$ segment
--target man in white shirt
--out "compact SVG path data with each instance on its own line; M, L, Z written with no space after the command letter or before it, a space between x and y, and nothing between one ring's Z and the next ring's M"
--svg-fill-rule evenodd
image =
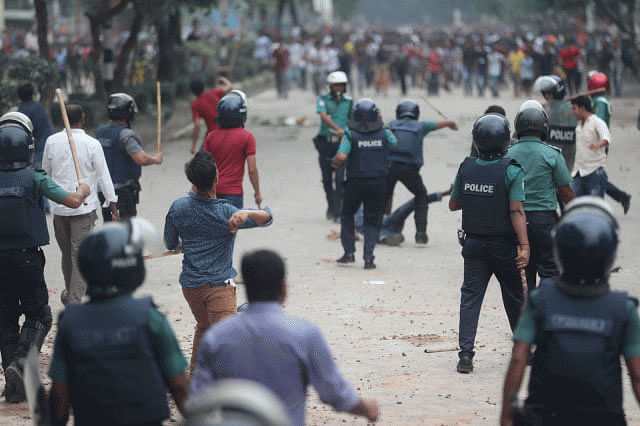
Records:
M59 204L53 203L53 220L55 235L62 254L62 269L65 282L65 288L61 296L63 304L80 302L85 292L86 285L78 269L77 252L84 235L93 229L97 216L96 211L100 206L97 195L99 186L112 212L114 219L118 216L116 195L101 145L98 141L84 132L85 115L80 105L67 105L66 108L77 153L79 166L85 183L91 188L91 194L86 200L86 204L76 209L71 209ZM43 169L63 188L68 190L77 187L78 181L66 133L64 130L50 136L45 143L42 165Z
M599 196L604 198L607 180L607 176L604 170L610 139L609 130L605 122L592 112L591 99L587 96L579 96L571 100L573 112L578 122L576 126L576 155L572 173L574 179L571 185L576 197L587 195Z

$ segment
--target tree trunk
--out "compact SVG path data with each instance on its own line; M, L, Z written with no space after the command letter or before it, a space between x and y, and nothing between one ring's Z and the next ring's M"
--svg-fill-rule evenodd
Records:
M278 0L277 13L277 24L276 22L278 32L282 31L281 30L281 23L286 3L287 0Z
M48 41L48 14L46 0L35 0L34 2L37 24L37 31L39 51L39 56L48 61L51 59L50 51Z
M121 48L116 63L114 74L112 92L119 92L123 90L128 67L130 61L131 53L137 44L139 34L141 30L144 19L144 14L137 2L135 10L135 16L131 27L129 36Z
M297 8L296 4L296 0L288 0L289 2L289 8L292 19L292 20L294 26L298 26L299 24Z

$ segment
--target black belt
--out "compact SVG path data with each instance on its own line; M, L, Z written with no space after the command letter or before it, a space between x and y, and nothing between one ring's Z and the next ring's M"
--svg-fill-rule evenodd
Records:
M525 211L525 214L528 215L557 215L557 212L554 210L543 210L541 211Z
M466 233L466 238L472 238L478 240L484 240L507 241L516 241L515 235L507 234L493 234L495 235L487 234L482 234Z

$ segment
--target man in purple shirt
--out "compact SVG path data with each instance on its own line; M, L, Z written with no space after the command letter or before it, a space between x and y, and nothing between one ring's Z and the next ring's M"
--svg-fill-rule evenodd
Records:
M240 314L217 323L206 332L200 344L195 370L192 376L190 398L204 390L216 380L234 378L251 380L265 385L281 398L293 424L303 426L307 384L313 385L323 402L330 404L334 409L362 416L373 422L378 418L378 407L376 401L361 399L340 374L327 344L318 328L309 322L288 315L281 306L286 297L285 266L281 257L272 251L260 250L244 255L241 267L249 302L248 308Z

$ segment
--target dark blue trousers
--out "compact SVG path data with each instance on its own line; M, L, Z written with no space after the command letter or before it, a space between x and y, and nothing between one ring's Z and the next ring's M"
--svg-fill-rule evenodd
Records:
M520 276L516 263L516 244L514 240L505 238L481 239L467 237L462 250L464 261L464 279L461 290L459 337L460 354L474 355L474 345L480 311L489 280L494 274L500 283L504 307L512 330L516 327L520 315L523 302L523 293Z

